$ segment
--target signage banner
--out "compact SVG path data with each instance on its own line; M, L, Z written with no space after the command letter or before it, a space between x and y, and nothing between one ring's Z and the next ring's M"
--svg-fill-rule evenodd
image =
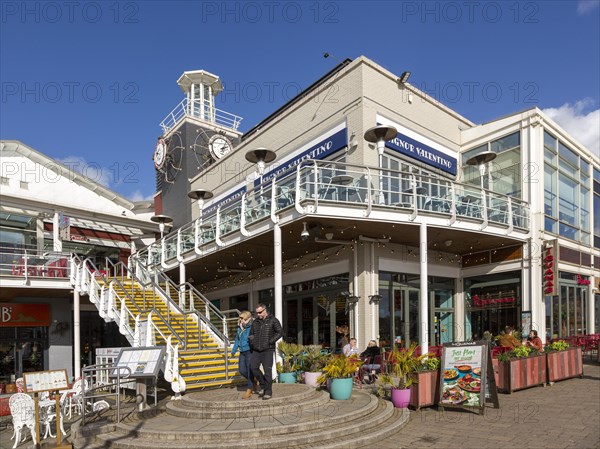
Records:
M347 128L342 123L343 128L339 130L335 131L338 127L334 128L334 132L328 136L324 138L319 137L319 141L315 143L313 141L293 152L275 168L265 173L262 177L258 177L254 182L255 188L261 184L270 181L275 177L287 172L305 160L314 159L320 160L325 158L347 146Z
M543 290L544 294L553 296L558 295L558 244L557 240L550 240L545 243L542 260L542 268Z
M59 212L59 238L63 241L70 240L70 218L66 216L61 212L60 214Z
M218 207L221 207L243 196L243 195L247 190L245 186L242 187L236 186L232 189L234 190L232 193L231 189L218 197L212 201L212 203L203 210L203 216L209 215L216 211Z
M0 327L26 327L49 326L51 322L50 306L47 304L34 304L4 303L0 303Z
M442 350L439 405L446 407L455 407L477 409L481 413L485 406L486 401L491 400L495 407L499 407L489 345L485 342L458 342L458 343L445 343Z
M532 312L530 311L522 311L521 314L521 322L522 330L521 334L522 338L527 338L532 328Z
M377 115L377 123L394 126L398 131L397 136L390 141L386 142L386 147L402 154L455 176L457 175L457 158L453 155L455 152L411 130Z

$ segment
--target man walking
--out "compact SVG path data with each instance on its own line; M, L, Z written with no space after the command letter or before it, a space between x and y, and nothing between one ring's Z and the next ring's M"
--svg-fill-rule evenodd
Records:
M259 396L266 400L272 398L272 372L273 360L276 342L282 337L282 327L278 319L272 315L268 313L267 306L261 303L255 309L257 317L254 321L250 330L249 340L253 351L251 358L251 369L254 376L258 381L260 385ZM264 375L259 369L262 364Z

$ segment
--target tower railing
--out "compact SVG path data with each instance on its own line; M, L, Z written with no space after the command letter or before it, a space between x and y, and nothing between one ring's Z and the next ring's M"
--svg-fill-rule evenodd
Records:
M160 124L163 134L167 134L171 130L185 117L190 117L198 119L237 131L243 118L241 117L216 108L207 101L196 100L190 101L185 97L163 120Z

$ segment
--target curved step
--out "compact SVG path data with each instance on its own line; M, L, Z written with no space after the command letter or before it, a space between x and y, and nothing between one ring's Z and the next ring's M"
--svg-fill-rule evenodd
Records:
M394 409L390 402L381 400L370 394L355 390L350 401L327 401L312 408L300 401L297 410L289 409L282 414L274 415L268 413L271 401L254 401L263 406L262 416L229 418L179 418L165 411L147 419L119 424L114 432L98 436L98 441L103 443L105 447L128 449L146 448L157 444L166 449L188 449L201 447L205 449L218 449L231 448L234 444L249 448L320 447L335 448L376 447L377 441L396 432L408 422L409 410Z

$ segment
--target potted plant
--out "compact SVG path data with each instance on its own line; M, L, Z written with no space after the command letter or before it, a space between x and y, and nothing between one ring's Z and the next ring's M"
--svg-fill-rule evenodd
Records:
M417 379L410 387L411 391L410 402L410 406L418 409L421 407L435 405L437 402L439 387L439 379L441 359L430 353L422 360L417 370L413 375Z
M523 389L546 383L546 358L544 354L539 352L534 348L525 346L519 346L510 351L499 354L498 359L498 367L497 386L498 390L510 393L517 390Z
M297 372L300 367L298 358L304 349L302 345L281 341L277 346L282 358L282 362L277 362L276 367L278 374L278 379L280 383L297 383Z
M363 362L356 356L346 357L343 353L329 358L323 369L323 373L316 381L322 385L329 381L329 389L331 399L338 400L346 400L350 398L352 394L353 378L358 369L362 366Z
M545 346L545 351L547 359L547 374L549 383L574 377L583 375L583 371L582 350L580 346L573 347L567 342L563 340L559 340L551 343Z
M329 355L322 352L322 347L319 345L308 345L304 347L305 351L301 358L301 365L304 372L304 383L311 386L315 387L319 386L317 380L321 376L323 368L328 361Z
M380 392L387 385L391 387L391 400L395 407L400 408L407 408L410 402L411 392L410 386L418 381L417 377L413 375L417 372L422 362L426 355L417 356L417 343L412 343L408 348L404 349L393 348L388 354L387 367L387 373L381 376L382 383L380 387Z

